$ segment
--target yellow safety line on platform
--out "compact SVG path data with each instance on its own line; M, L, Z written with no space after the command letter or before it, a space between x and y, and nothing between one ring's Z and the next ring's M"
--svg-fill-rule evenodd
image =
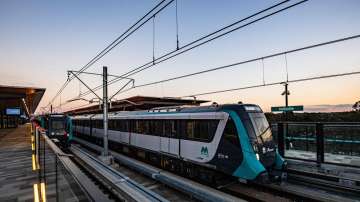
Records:
M33 186L34 190L34 202L39 202L40 200L39 199L39 195L38 184L34 184Z
M40 185L41 189L41 197L43 202L46 202L46 194L45 183L41 183Z
M32 155L32 170L35 171L36 169L35 155L33 153Z

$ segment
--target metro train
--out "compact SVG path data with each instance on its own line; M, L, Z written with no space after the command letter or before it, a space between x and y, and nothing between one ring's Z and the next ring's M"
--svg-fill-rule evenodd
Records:
M241 180L268 182L272 179L279 179L286 163L277 151L267 119L259 106L251 104L232 104L220 105L214 104L209 106L189 107L157 108L145 111L121 112L110 113L108 122L109 128L108 132L109 148L114 151L131 156L151 164L183 175L192 178L198 178L212 183L220 176L231 176ZM72 117L74 128L74 136L102 146L103 142L103 114L93 115L89 114Z
M71 139L72 141L73 132L72 121L70 117L66 115L62 114L46 114L48 115L43 115L39 116L40 124L40 126L44 129L45 129L47 136L52 139L59 143L63 148L67 148L70 144Z

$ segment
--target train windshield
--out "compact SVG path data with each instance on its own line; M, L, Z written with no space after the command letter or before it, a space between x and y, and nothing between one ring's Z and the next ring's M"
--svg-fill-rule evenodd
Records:
M270 127L268 122L265 116L262 112L252 112L248 114L250 115L249 116L254 127L254 128L258 141L263 143L272 141L272 135Z
M60 130L64 129L64 125L63 120L52 120L51 122L51 126L52 130Z

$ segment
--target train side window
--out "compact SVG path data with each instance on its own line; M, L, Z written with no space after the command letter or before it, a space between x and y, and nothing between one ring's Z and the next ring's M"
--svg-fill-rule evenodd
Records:
M128 121L124 120L121 120L120 125L121 123L121 131L124 132L128 132L129 130L129 126L127 125L129 125Z
M180 137L179 136L178 133L178 122L177 120L173 120L171 126L171 137L176 138Z
M220 121L218 120L210 120L208 124L209 130L212 135L210 138L211 141L215 135L216 132Z
M130 126L130 132L135 133L136 121L137 120L129 120Z
M207 141L209 140L209 131L210 133L208 126L208 121L206 120L196 120L195 123L195 131L194 135L195 139Z
M148 120L143 120L144 130L144 134L149 134L147 135L151 134L150 121Z
M96 128L101 129L103 129L103 121L101 120L97 120L95 121L96 125Z
M155 136L157 136L156 131L156 121L158 120L148 120L149 124L149 134Z
M154 135L158 136L162 136L164 135L163 126L164 128L163 123L165 121L161 120L154 120Z
M144 134L145 134L146 130L146 124L145 120L139 120L140 125L139 123L140 129L139 133Z
M133 120L133 132L136 133L138 132L138 120Z
M195 121L193 120L187 120L186 125L186 135L187 139L194 139L194 135Z
M164 132L163 136L166 137L170 137L171 129L171 124L169 120L165 120L164 123Z
M125 132L124 129L124 120L116 120L117 124L116 122L116 130L123 132Z
M130 132L130 120L123 120L124 126L124 132Z
M226 126L224 130L224 136L225 140L226 140L238 148L240 144L239 139L239 138L234 121L230 118L229 118L227 122Z
M177 121L175 120L168 120L164 121L165 123L165 134L163 134L167 137L171 137L176 138L177 136Z
M144 132L144 124L143 120L136 120L135 123L136 123L135 126L135 132L141 134L145 133Z
M182 121L178 121L179 127L180 130L178 134L182 134L182 137L185 139L200 141L206 142L210 142L213 138L216 132L219 121L220 120L188 120L184 121L180 120ZM176 124L174 128L177 128Z

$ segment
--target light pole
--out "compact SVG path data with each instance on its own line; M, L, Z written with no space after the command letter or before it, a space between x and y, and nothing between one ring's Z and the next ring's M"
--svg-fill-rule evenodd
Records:
M285 91L280 95L285 95L285 106L288 107L288 95L290 95L290 93L288 89L288 83L286 82L283 83L285 87Z

